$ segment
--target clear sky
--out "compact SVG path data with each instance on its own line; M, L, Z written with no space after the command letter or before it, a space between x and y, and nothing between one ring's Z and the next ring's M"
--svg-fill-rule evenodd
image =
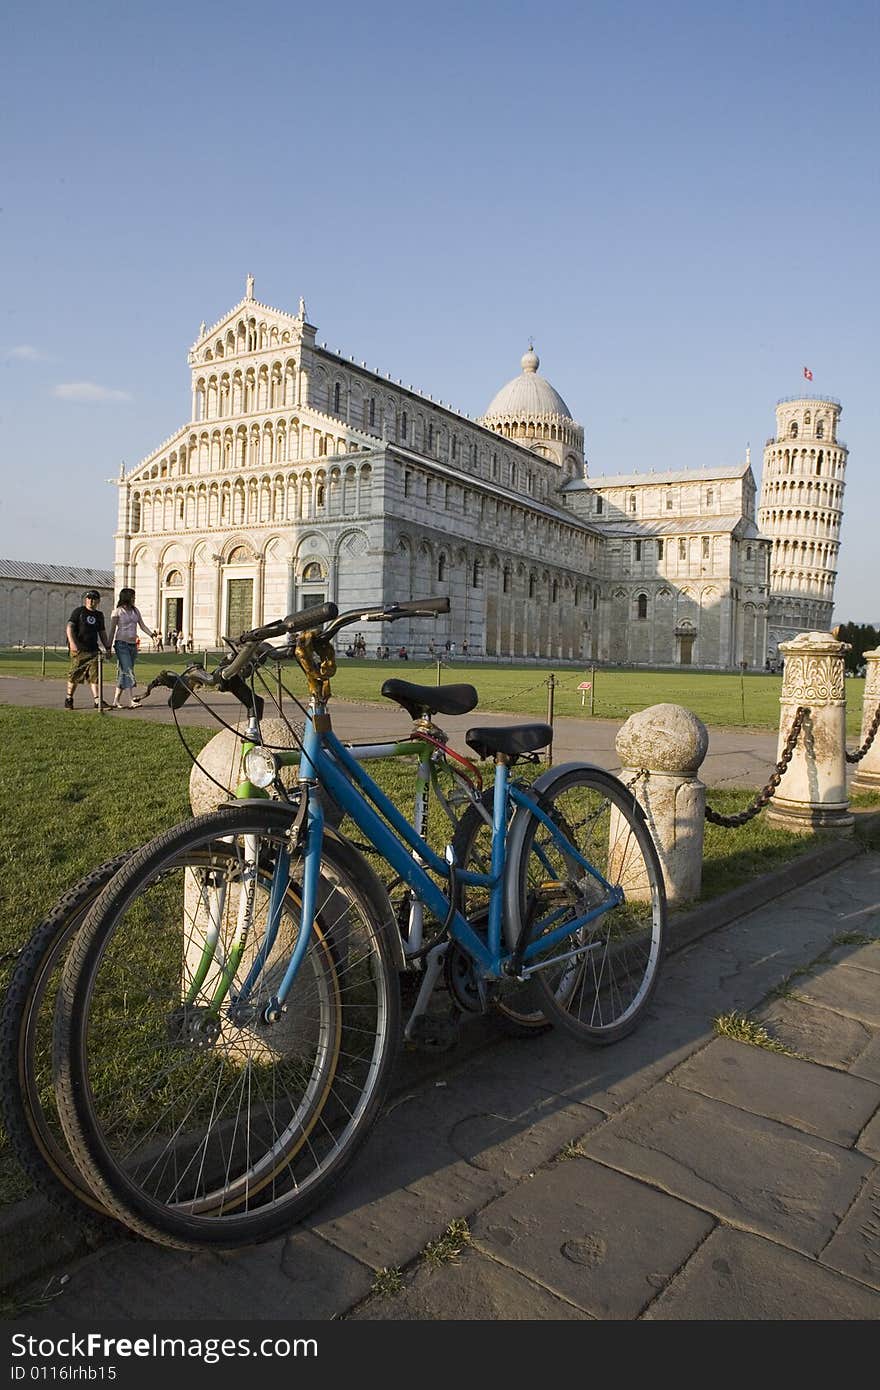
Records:
M841 435L850 447L835 620L880 621L878 585L880 397L876 386L880 9L875 0L627 3L495 3L231 3L227 0L112 4L34 0L5 14L0 231L5 276L0 351L3 470L0 553L4 558L111 568L117 492L105 481L146 456L190 417L188 352L203 318L210 324L240 299L251 271L259 300L294 312L302 293L321 342L478 416L534 339L546 375L584 426L591 474L674 469L741 461L749 444L759 485L763 444L775 431L775 400L806 391L842 400Z

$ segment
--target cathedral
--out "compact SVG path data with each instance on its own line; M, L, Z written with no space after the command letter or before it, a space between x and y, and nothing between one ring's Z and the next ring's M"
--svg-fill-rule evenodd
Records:
M478 420L318 343L302 298L295 314L258 302L248 275L245 297L210 328L203 324L190 352L191 418L133 469L120 471L115 587L132 586L147 624L184 633L197 650L266 620L329 598L343 609L448 593L452 611L431 623L403 621L367 632L371 645L404 644L416 658L451 641L474 657L761 670L786 634L830 622L846 450L836 439L839 403L808 398L778 404L777 439L767 444L759 529L751 461L687 471L591 477L585 462L583 428L544 375L533 347Z

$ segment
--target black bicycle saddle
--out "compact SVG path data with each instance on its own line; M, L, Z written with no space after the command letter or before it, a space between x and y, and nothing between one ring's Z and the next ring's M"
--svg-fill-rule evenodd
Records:
M383 683L380 691L383 696L401 705L415 721L426 714L458 715L467 713L474 709L479 701L475 688L468 684L457 684L442 686L421 686L400 679L390 678Z

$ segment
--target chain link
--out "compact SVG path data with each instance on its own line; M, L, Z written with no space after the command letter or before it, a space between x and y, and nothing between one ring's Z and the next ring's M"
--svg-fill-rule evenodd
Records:
M880 706L879 704L876 711L865 741L859 750L853 753L846 751L845 756L848 763L852 764L857 763L867 754L880 727Z
M713 810L707 805L705 809L705 819L711 823L726 828L739 827L753 818L766 806L780 782L792 759L804 720L811 711L808 707L799 706L796 710L793 722L781 755L769 780L749 807L738 813L730 815L723 815Z

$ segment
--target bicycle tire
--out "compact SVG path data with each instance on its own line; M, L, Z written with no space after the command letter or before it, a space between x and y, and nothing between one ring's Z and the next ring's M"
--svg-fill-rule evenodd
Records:
M34 928L11 974L0 1011L0 1116L15 1157L31 1182L53 1205L90 1234L112 1225L108 1215L72 1160L57 1115L52 1079L52 1026L56 990L71 941L100 893L129 856L125 853L103 863L67 890Z
M634 1029L651 1000L661 969L666 937L666 899L661 864L641 807L629 789L611 774L587 764L573 763L550 769L531 788L558 831L553 833L527 808L518 809L511 827L506 885L505 937L510 950L535 942L573 915L579 917L601 905L607 890L566 853L557 836L561 831L612 886L622 888L622 900L536 958L542 967L531 974L547 1016L578 1039L600 1045L616 1042ZM572 959L562 959L574 949L579 953Z
M553 1026L541 1006L541 999L532 981L519 981L508 979L493 984L489 997L487 1013L502 1031L515 1037L536 1037L546 1032ZM456 865L489 874L491 864L492 826L472 804L464 811L452 841ZM469 887L459 882L456 905L472 925L478 926L487 919L488 912L488 889ZM491 817L494 799L493 791L490 787L482 795L482 804Z
M291 824L291 811L280 806L250 803L219 810L166 832L138 851L95 903L72 947L59 994L54 1051L59 1115L74 1159L111 1214L157 1242L182 1248L229 1248L270 1238L302 1218L341 1177L373 1126L387 1089L399 1035L399 983L386 940L387 901L373 891L371 872L357 853L332 837L324 840L319 904L313 933L282 1017L269 1024L261 1011L282 976L299 931L296 861L283 902L278 937L258 964L275 856ZM252 907L251 935L221 1015L213 1018L207 1003L225 964L215 956L192 1001L186 998L185 982L199 980L192 949L188 956L182 919L202 933L206 914L222 942L235 933L241 901ZM258 989L251 1007L234 1008L248 970L257 970ZM239 846L246 837L260 849L251 875Z

